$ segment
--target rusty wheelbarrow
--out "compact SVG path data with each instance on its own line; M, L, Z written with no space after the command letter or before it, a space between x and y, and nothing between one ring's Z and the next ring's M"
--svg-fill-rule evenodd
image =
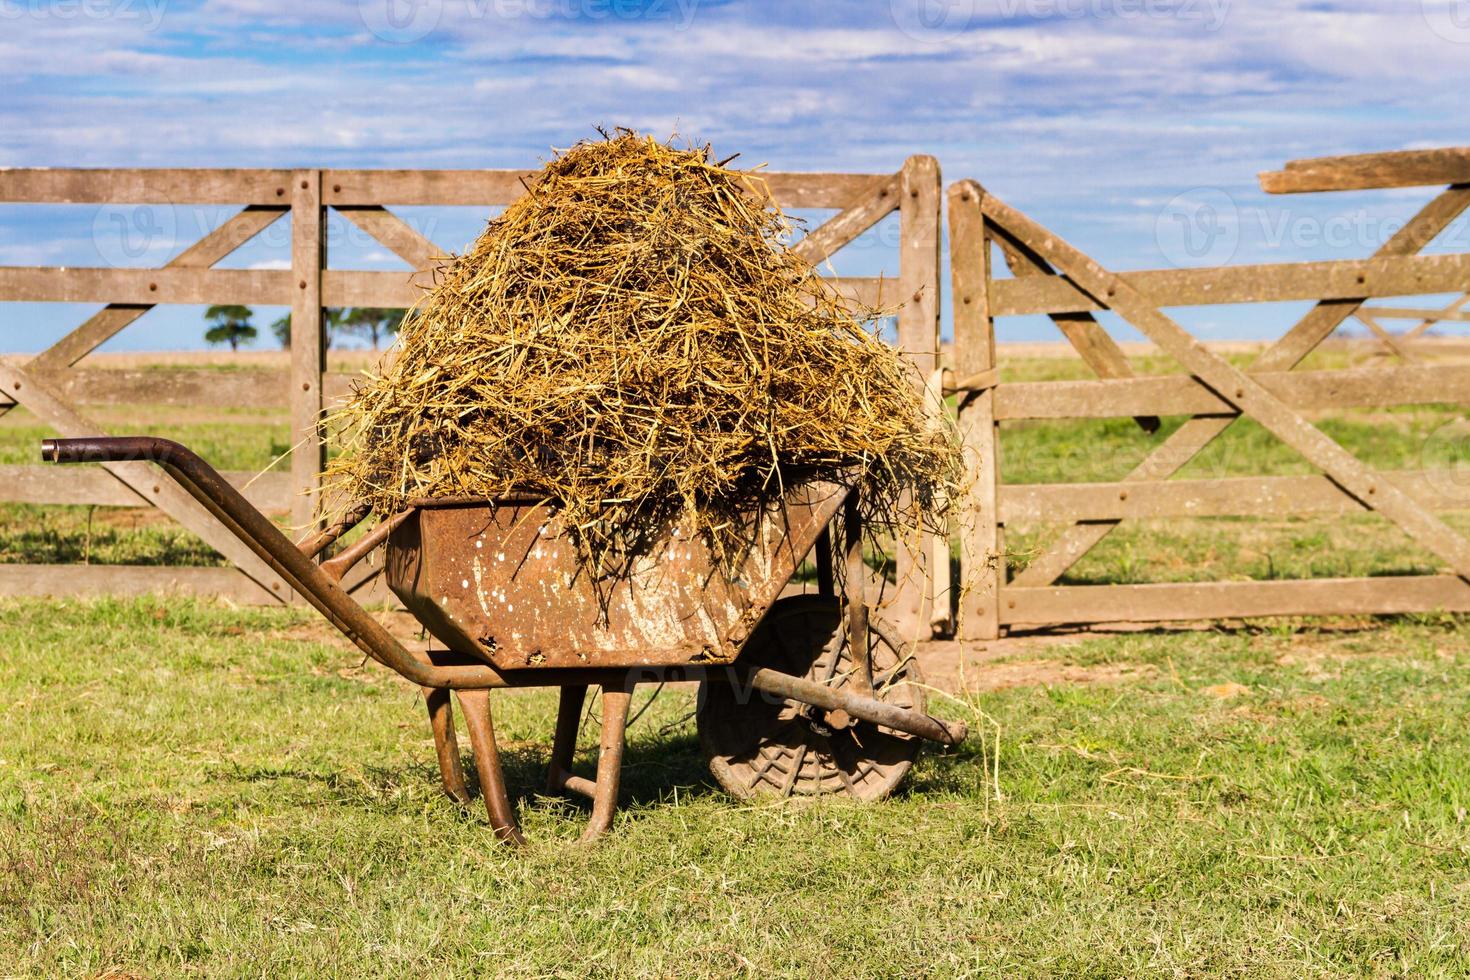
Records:
M521 841L502 773L487 694L498 687L557 686L561 692L546 789L590 796L593 808L584 840L609 830L616 806L630 697L637 683L699 680L697 723L702 747L719 785L739 798L838 793L869 801L891 793L913 763L923 738L952 746L966 738L965 725L929 717L917 667L886 627L870 616L863 596L862 531L855 492L828 482L804 485L753 518L750 549L732 573L719 573L704 543L671 527L624 572L601 580L580 566L552 505L532 498L420 500L381 521L333 559L319 563L316 557L370 514L365 504L296 545L200 457L180 444L153 437L46 439L42 458L59 463L143 460L159 464L365 654L424 689L444 790L460 803L471 799L460 762L449 691L457 690L489 819L499 838ZM385 540L387 584L443 648L411 653L338 584L345 572ZM574 752L588 686L602 690L601 745L594 779L572 774ZM819 593L779 598L806 555L815 552ZM841 526L841 556L835 555L833 528ZM839 587L833 565L845 561Z

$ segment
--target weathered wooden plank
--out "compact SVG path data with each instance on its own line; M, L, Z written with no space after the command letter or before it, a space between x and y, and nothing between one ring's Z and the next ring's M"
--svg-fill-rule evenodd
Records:
M426 289L432 285L431 273L424 272L344 270L324 270L321 280L321 300L327 308L344 308L356 306L391 308L410 308L422 298Z
M1000 518L1003 523L1033 524L1037 523L1187 517L1249 516L1278 517L1311 514L1339 515L1368 512L1372 509L1346 494L1333 481L1319 475L1053 484L1008 484L1000 489ZM1456 486L1455 475L1446 471L1390 471L1380 475L1431 511L1470 509L1470 493Z
M403 259L414 269L431 269L447 259L447 252L420 233L397 215L383 207L371 206L341 206L336 209L343 216Z
M1355 496L1397 526L1460 575L1470 577L1470 542L1336 443L1255 380L1197 342L1174 321L1159 311L1146 295L1010 206L988 196L983 203L986 215L999 222L1091 294L1106 298L1112 308L1207 384Z
M147 566L60 564L62 565L0 564L0 596L67 597L96 596L178 595L225 599L239 604L272 605L277 603L276 597L237 569L225 567Z
M997 387L995 414L999 420L1126 417L1147 413L1158 415L1234 415L1233 404L1191 376L1172 375L1126 379L1005 383ZM1252 377L1292 408L1315 410L1436 403L1470 403L1470 369L1454 363L1410 366L1293 372L1252 372Z
M758 188L763 187L767 195L781 207L787 209L844 209L876 192L881 185L892 178L892 174L775 172L757 171L751 174L751 183Z
M895 176L880 186L870 195L853 204L806 235L793 249L795 253L813 265L822 263L900 206L900 180Z
M906 353L916 369L916 387L938 367L939 345L941 178L938 162L932 156L909 156L900 174L900 267L897 324L898 347ZM922 534L915 533L900 540L895 548L896 592L887 616L908 639L929 639L934 587Z
M900 253L901 265L897 301L904 304L898 313L898 344L913 361L921 379L938 367L940 286L938 273L940 262L941 177L937 160L928 156L909 157L901 173L900 208L902 223Z
M287 199L290 173L285 170L242 169L38 168L0 168L0 201L19 203L75 203L281 204Z
M1258 372L1283 371L1296 366L1364 303L1365 296L1351 299L1319 302L1253 363L1252 370ZM1236 416L1200 416L1187 421L1129 473L1127 480L1168 479L1227 428ZM1470 187L1455 187L1436 196L1378 249L1378 256L1409 255L1422 249L1470 206ZM1039 586L1051 583L1118 525L1114 521L1081 524L1068 529L1045 553L1037 557L1015 579L1016 585Z
M1121 349L1090 313L1059 313L1049 317L1087 365L1102 379L1134 377L1133 368ZM1023 243L1016 240L997 227L995 235L1012 275L1018 277L1054 275L1054 270ZM1134 419L1143 431L1150 433L1157 431L1161 422L1157 415L1141 414Z
M1470 253L1426 256L1412 255L1350 260L1135 271L1118 274L1119 280L1144 296L1155 307L1256 303L1309 299L1357 299L1373 296L1414 295L1463 291L1470 280ZM992 281L990 298L993 316L1051 313L1073 313L1107 308L1107 297L1094 298L1065 276L1032 276Z
M876 277L825 277L827 282L844 298L864 308L888 308L899 302L899 294L902 287L899 281L892 278Z
M532 170L377 170L330 169L321 171L323 184L323 201L327 206L373 205L500 206L510 204L525 193L525 185L537 172Z
M1301 159L1288 162L1283 170L1259 173L1260 185L1264 191L1274 194L1390 188L1470 183L1470 147L1414 150Z
M936 635L954 635L956 622L955 585L951 561L951 525L946 520L941 527L930 530L927 535L926 554L930 602L930 629ZM937 368L927 379L924 392L924 406L927 424L937 427L948 426L945 385L945 378L953 372L947 368Z
M288 586L245 545L222 525L164 471L143 462L113 462L100 464L102 468L199 537L269 591L285 599L291 595ZM40 419L66 438L105 435L102 428L76 411L42 380L26 373L16 364L0 358L0 392L28 408Z
M56 374L49 380L66 400L82 404L194 406L226 405L243 409L281 409L287 406L289 378L286 371L266 369L222 371L205 368L103 369L76 368ZM1235 415L1231 404L1191 377L1174 375L1133 379L1004 383L995 387L994 418L998 420L1128 417L1147 412L1165 415ZM1470 404L1470 371L1453 363L1431 365L1304 372L1264 372L1253 376L1290 406L1304 411L1433 403ZM324 376L323 393L329 405L347 396L358 372L332 372Z
M69 402L99 405L212 406L226 405L236 409L286 409L288 404L290 378L287 370L257 369L222 371L205 368L113 369L78 368L60 372L47 378L59 395ZM329 405L349 394L351 383L362 375L348 372L326 374L323 384L324 398Z
M988 640L999 637L999 600L1003 566L998 518L999 444L995 415L995 389L989 388L960 399L958 423L964 461L970 480L959 520L961 554L958 635L961 639ZM967 378L995 368L995 327L987 306L990 265L990 244L981 205L982 189L972 181L962 181L948 188L948 207L956 373Z
M328 206L383 205L496 206L511 204L525 193L525 181L531 180L538 171L529 170L344 170L323 170L324 200ZM771 172L752 172L752 185L765 188L775 201L785 208L847 208L892 175Z
M319 428L324 406L323 377L325 366L325 348L323 330L323 272L327 262L325 224L326 209L322 205L322 171L304 170L293 173L291 189L292 247L291 353L289 404L292 446L290 472L293 499L290 522L297 531L310 528L315 520L316 496L325 462L326 445Z
M298 279L286 270L48 268L0 267L0 301L103 303L127 305L133 319L158 304L196 304L287 305ZM432 280L427 274L390 271L326 270L322 278L322 300L329 307L370 306L406 309L418 300ZM898 282L871 277L834 277L829 280L845 296L863 301L895 303L902 288Z
M70 467L63 469L53 465L26 465L0 465L0 502L12 503L125 507L151 506L151 502L104 471L88 467ZM269 512L286 512L290 506L290 483L287 474L274 472L262 474L230 471L221 474L257 508Z
M433 285L432 265L429 270L416 272L350 270L330 269L323 272L323 303L330 308L365 306L392 308L409 308ZM877 277L826 277L827 281L844 298L866 306L891 306L901 301L902 286L899 280Z
M0 302L30 302L109 303L149 306L160 304L225 304L260 305L283 304L289 299L290 273L278 270L256 270L175 268L147 269L52 267L0 267Z
M288 373L280 370L259 370L223 371L204 368L160 368L156 369L71 369L54 374L48 379L60 396L70 402L97 405L212 406L224 405L233 408L284 408L287 403Z
M1470 585L1454 574L1343 579L1045 587L1008 587L1003 594L1002 620L1006 625L1129 622L1155 622L1307 615L1382 615L1470 611Z

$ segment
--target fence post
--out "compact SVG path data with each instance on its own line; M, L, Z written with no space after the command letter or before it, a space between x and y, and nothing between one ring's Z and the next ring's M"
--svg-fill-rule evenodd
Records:
M999 454L998 428L994 416L994 390L988 389L960 397L959 426L969 483L967 504L961 508L961 557L959 638L969 640L990 640L999 637L1000 592L1005 573L998 518ZM953 297L956 373L960 378L991 369L996 363L994 325L989 310L991 244L987 236L982 206L985 191L978 183L967 179L949 187L950 262Z
M291 190L292 266L290 405L291 445L292 526L304 529L314 524L318 489L325 460L325 446L318 429L323 409L324 338L323 334L322 273L326 263L325 210L322 205L320 169L293 172Z
M939 349L941 176L938 161L930 155L909 156L902 167L900 209L901 234L900 257L900 300L903 304L897 315L898 344L918 369L916 385L921 386L938 364ZM896 543L896 569L898 584L890 615L906 639L927 639L931 636L930 613L933 603L933 579L925 553L928 536L915 532Z

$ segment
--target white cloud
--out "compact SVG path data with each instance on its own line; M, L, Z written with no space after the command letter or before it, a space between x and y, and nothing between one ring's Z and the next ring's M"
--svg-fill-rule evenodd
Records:
M914 151L936 154L948 180L971 175L1086 246L1148 265L1157 208L1191 186L1221 186L1253 207L1345 207L1338 199L1267 199L1256 188L1255 173L1300 156L1464 142L1462 96L1470 75L1470 47L1435 34L1417 2L1234 1L1223 7L1220 27L1170 16L1124 17L1119 0L953 0L944 9L972 15L953 30L904 33L890 15L892 4L698 4L685 30L680 21L497 16L490 0L443 0L443 18L421 44L387 44L368 34L357 2L216 0L204 7L167 7L157 31L118 21L23 18L0 23L0 76L8 95L0 107L0 165L188 165L525 166L590 133L595 124L625 124L712 140L719 151L779 169L887 170ZM1414 192L1381 198L1411 209Z

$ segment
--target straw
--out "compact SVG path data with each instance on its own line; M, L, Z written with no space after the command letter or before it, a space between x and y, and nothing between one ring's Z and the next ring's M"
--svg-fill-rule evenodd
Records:
M412 498L532 493L555 504L587 560L602 568L628 557L675 521L704 536L722 559L740 553L754 513L792 486L818 478L863 486L869 519L894 528L933 519L960 471L953 433L924 421L919 385L909 362L868 328L880 310L853 310L810 265L786 247L794 225L772 206L758 177L711 162L709 147L683 149L621 129L557 155L466 252L452 262L405 323L390 365L358 385L352 400L328 422L345 428L345 443L328 468L330 484L390 515Z

